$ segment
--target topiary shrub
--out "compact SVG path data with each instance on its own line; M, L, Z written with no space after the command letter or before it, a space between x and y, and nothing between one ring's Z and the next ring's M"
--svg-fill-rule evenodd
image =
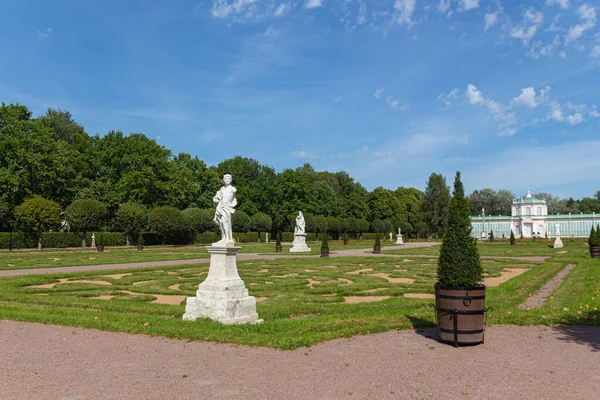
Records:
M144 237L142 233L140 232L138 236L137 243L137 245L139 245L143 246L145 243Z
M184 230L182 212L175 207L167 206L160 206L151 211L148 217L148 223L151 229L156 232L161 236L163 246L168 238L173 239L176 235Z
M277 232L276 237L276 246L281 246L282 241L282 237L281 232Z
M511 228L510 239L510 243L511 245L515 245L516 242L515 239L514 233L512 229Z
M322 236L321 249L329 249L328 240L328 236L327 234L323 234Z
M470 211L468 201L465 197L463 185L460 179L460 172L456 172L453 195L449 211L448 222L444 232L438 264L437 273L440 286L445 287L457 288L461 287L472 288L476 286L482 281L483 271L475 238L471 237L471 228Z
M42 233L51 230L55 230L60 226L61 220L60 216L61 208L56 202L39 197L26 200L20 205L16 207L14 212L17 223L20 228L26 231L34 232L38 234L38 250L42 250Z
M489 237L490 242L494 242L495 241L493 231L492 229L490 232L490 239Z
M381 245L380 239L380 236L381 235L377 234L375 236L375 244L373 245L378 246L380 247Z
M106 205L98 200L90 199L83 199L79 200L75 200L65 211L66 220L72 230L83 232L83 247L86 248L86 233L97 229L103 225L106 220L108 213Z

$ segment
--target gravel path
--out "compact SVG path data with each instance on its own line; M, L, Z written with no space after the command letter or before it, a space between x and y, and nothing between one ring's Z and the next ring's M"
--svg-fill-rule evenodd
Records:
M129 269L144 268L209 263L210 261L209 257L194 259L145 262L139 262L115 264L89 265L83 266L61 267L44 268L13 270L0 270L0 277L49 274L78 272L111 270L118 269ZM296 258L299 256L288 253L272 254L250 253L238 253L237 258L238 261L251 260L272 260L282 258ZM339 250L329 256L331 257L364 256L381 256L370 253L366 253L367 249L355 249L351 250ZM430 242L412 242L402 246L389 246L385 249L411 248L430 247L440 243ZM319 257L319 255L313 255L311 256L300 256L303 257Z
M597 399L600 389L600 327L542 327L495 326L487 329L485 345L455 349L432 340L435 331L430 329L417 333L413 331L396 331L331 341L308 348L287 351L203 342L191 342L75 328L8 321L0 321L0 397L10 399L334 399Z
M566 277L576 266L575 264L569 264L563 269L552 279L545 284L539 291L532 295L527 298L523 303L518 306L520 309L541 308L544 304L547 299Z

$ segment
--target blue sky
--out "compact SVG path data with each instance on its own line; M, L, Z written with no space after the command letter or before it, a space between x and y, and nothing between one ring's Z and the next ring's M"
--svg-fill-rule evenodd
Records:
M186 151L213 165L236 154L254 158L279 170L309 162L318 170L347 171L367 188L409 186L423 189L430 172L444 173L451 184L455 170L461 170L467 192L481 187L506 188L521 196L528 189L551 192L562 197L589 197L600 188L600 1L565 0L513 1L454 0L204 0L200 1L0 0L0 101L23 103L39 115L49 107L68 109L89 134L104 134L111 129L145 133L176 153Z

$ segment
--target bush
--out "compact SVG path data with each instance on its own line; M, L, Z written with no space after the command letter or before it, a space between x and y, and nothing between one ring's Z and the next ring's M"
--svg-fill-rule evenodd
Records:
M259 232L270 232L272 227L272 221L271 217L267 214L263 212L256 212L250 219L249 229L253 231Z
M16 207L14 212L17 223L23 230L38 233L38 249L42 249L42 233L49 230L55 230L60 226L61 220L60 216L61 210L60 206L56 202L39 197L26 200L20 205Z
M220 239L218 234L214 231L208 231L197 234L195 238L195 243L202 244L211 244L218 241Z
M327 234L323 234L322 237L321 245L321 249L329 249L328 240L328 236Z
M463 185L460 179L460 172L456 172L453 195L450 206L447 226L444 231L438 264L437 273L440 285L444 287L460 287L473 288L481 282L483 277L483 271L475 238L471 237L471 228L470 211L468 201L465 197Z
M90 199L83 199L79 200L75 200L65 211L66 220L69 225L70 230L81 231L84 235L84 248L86 243L86 232L98 229L100 227L105 223L108 213L106 205L98 200Z
M513 244L515 243L515 238L513 230L511 228L510 239L510 243Z
M190 207L182 211L182 218L183 230L186 236L186 242L193 242L198 233L213 230L217 226L212 219L212 213L210 209L202 209L194 207Z
M380 236L381 235L377 234L375 236L375 241L374 246L381 246L380 240Z
M135 233L138 233L145 229L147 225L147 215L145 210L139 205L131 203L125 203L120 206L116 214L116 224L119 229L126 233L127 239L127 243L129 243L130 236Z
M238 210L232 216L232 228L233 232L248 232L250 225L250 218L248 214L244 211Z
M184 230L182 212L174 207L168 206L160 206L151 211L148 218L149 227L159 235L162 239L162 244L164 245L168 238L171 243L176 243L177 235L182 233Z
M137 241L137 245L142 245L142 247L145 243L144 237L142 233L139 233Z
M278 232L276 235L276 246L281 246L282 241L282 237L281 232Z
M42 238L42 246L45 248L54 248L58 245L64 245L68 247L81 247L82 234L78 232L45 232ZM37 234L33 232L13 232L13 248L33 248L37 247ZM121 232L103 232L105 246L124 246L126 242L125 233ZM10 240L10 233L6 232L0 232L0 248L9 248ZM91 238L92 232L86 233L86 241L91 244Z
M596 228L593 225L591 231L589 238L588 239L588 245L591 246L600 246L600 226Z

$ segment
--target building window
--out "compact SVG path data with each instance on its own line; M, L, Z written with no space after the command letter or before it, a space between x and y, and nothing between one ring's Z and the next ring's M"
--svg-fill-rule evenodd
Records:
M527 207L526 210L526 215L529 216L531 215L531 211L530 207Z
M538 216L542 215L542 211L541 207L538 207L537 210L537 214Z

